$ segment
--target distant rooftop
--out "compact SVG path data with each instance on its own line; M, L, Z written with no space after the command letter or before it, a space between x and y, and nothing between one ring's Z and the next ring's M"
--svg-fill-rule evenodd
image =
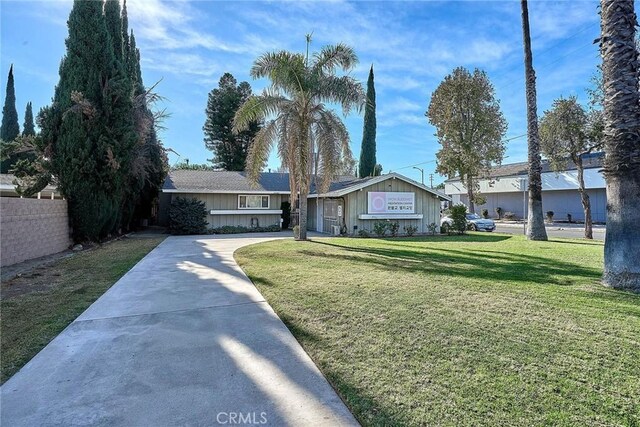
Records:
M528 161L497 166L490 170L486 177L493 178L511 176L528 175ZM583 155L583 169L602 168L604 163L604 152L599 152ZM548 160L542 160L542 173L549 172L554 172L553 168ZM575 170L577 166L571 161L567 159L566 171ZM456 177L446 181L446 182L459 181L460 177Z

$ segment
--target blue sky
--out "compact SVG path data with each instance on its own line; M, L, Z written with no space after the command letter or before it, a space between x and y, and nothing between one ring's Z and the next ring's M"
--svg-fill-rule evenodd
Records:
M231 72L239 81L248 80L256 92L265 87L266 81L252 81L248 74L252 61L266 51L284 49L302 51L305 45L304 34L313 32L312 50L331 43L343 42L352 46L360 57L360 65L351 73L365 84L370 65L374 63L377 97L377 156L385 171L396 170L419 181L421 172L406 166L424 162L425 181L435 168L435 154L439 147L432 128L424 116L432 93L445 75L457 66L486 69L495 86L502 110L509 123L507 139L526 134L526 124L520 8L519 1L385 1L381 2L357 1L250 2L128 0L130 27L134 30L141 52L144 81L148 86L162 79L156 90L168 100L162 105L171 115L161 136L165 145L193 163L204 163L212 154L204 148L202 128L207 96L224 72ZM577 95L580 101L587 102L585 90L599 60L597 46L592 43L600 31L596 1L530 1L530 15L534 62L538 79L538 110L540 114L559 96ZM66 21L72 5L71 0L29 1L2 1L0 1L2 96L10 63L14 64L17 104L21 127L26 103L31 100L36 111L50 103L67 34ZM505 163L526 161L526 137L508 141ZM345 119L350 132L354 154L358 158L362 132L362 116L353 114ZM269 161L269 168L278 168L279 162L275 154ZM176 155L170 155L171 164L179 160ZM434 183L443 179L435 176Z

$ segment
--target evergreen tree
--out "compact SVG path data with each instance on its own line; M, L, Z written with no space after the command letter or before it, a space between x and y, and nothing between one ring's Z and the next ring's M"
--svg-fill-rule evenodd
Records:
M35 131L35 127L33 115L32 110L32 105L29 101L26 106L24 122L23 129L23 136L35 136L36 132Z
M367 102L365 108L364 121L363 136L361 148L359 167L359 177L366 177L380 175L377 168L376 151L376 97L374 83L373 65L372 64L367 83Z
M220 79L218 88L211 91L208 96L206 111L206 119L203 129L205 136L204 140L206 148L214 152L213 164L217 168L232 171L241 171L245 169L245 164L249 148L256 134L261 128L261 123L253 122L246 130L237 134L232 132L234 116L239 107L251 97L252 91L248 82L242 82L238 85L236 80L232 74L226 72Z
M13 141L20 133L16 105L13 70L12 64L9 71L7 83L5 102L2 113L2 123L0 129L0 139L7 141Z
M57 178L59 188L68 200L74 235L77 240L96 239L115 231L119 228L126 182L125 178L129 167L132 145L135 141L131 110L130 84L122 66L117 60L101 1L75 0L68 21L69 35L65 42L67 51L60 68L60 80L56 88L52 105L42 110L40 115L42 136L51 155L50 173Z

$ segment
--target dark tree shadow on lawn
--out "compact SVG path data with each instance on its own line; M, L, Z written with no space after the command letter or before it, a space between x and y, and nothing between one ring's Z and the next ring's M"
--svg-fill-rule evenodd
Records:
M327 241L315 241L316 244L329 246L344 250L347 254L335 253L325 253L308 250L302 252L310 256L336 258L351 262L371 264L378 268L395 271L402 270L410 272L497 281L506 281L533 282L543 285L551 284L560 285L573 285L575 277L597 280L602 274L600 269L582 266L564 261L531 255L494 251L475 252L430 246L427 248L415 247L414 250L393 248L362 248L345 246Z

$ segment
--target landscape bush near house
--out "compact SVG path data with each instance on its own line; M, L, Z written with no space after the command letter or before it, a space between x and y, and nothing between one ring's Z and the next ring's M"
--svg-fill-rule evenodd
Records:
M169 213L170 221L170 229L173 234L183 235L196 234L202 234L206 233L207 221L206 222L207 210L204 202L194 198L189 199L181 197L177 197L172 201Z
M368 230L364 229L360 229L359 231L358 229L358 236L362 238L366 238L370 237L370 234Z
M435 235L437 231L438 227L439 226L435 223L430 223L428 226L428 230L430 234ZM417 231L417 226L416 229Z
M496 207L495 211L498 218L498 219L502 219L503 215L503 209L500 207Z
M211 228L207 230L208 234L232 234L245 233L268 232L278 232L282 230L279 225L270 225L272 226L260 227L255 227L233 226L224 226L215 228Z
M467 228L467 223L466 218L467 208L465 205L459 204L451 207L449 216L450 216L452 220L450 228L452 232L456 232L459 234L463 234Z
M392 237L397 237L399 232L400 224L397 222L391 222L389 223L388 224L388 228L390 233Z
M503 219L513 221L511 220L516 220L516 214L512 212L508 211L503 214Z
M486 209L482 209L482 216L484 219L488 219L489 217L489 213L488 209L484 208Z
M414 235L417 232L418 228L418 227L413 225L409 225L403 227L404 230L406 235L410 237Z
M388 226L386 222L376 221L373 226L373 230L377 237L384 237L387 231Z

